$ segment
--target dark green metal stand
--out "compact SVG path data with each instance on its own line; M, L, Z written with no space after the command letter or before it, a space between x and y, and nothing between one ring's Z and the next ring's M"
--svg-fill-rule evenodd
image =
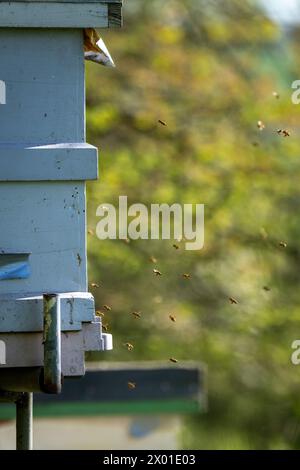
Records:
M26 393L21 393L16 403L16 450L32 450L33 444L33 431L32 433L33 425L33 394L25 392Z
M47 393L57 394L61 392L62 382L61 355L61 322L60 301L58 295L54 294L45 294L44 297L44 388Z
M0 402L12 402L16 404L16 450L32 450L32 444L33 440L32 436L33 420L33 394L25 392L23 393L0 391Z

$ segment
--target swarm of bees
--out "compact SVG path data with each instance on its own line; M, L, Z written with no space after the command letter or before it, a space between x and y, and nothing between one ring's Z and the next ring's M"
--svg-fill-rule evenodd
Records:
M289 130L285 129L277 129L277 134L285 138L291 135ZM257 120L257 130L262 131L266 128L265 123L261 120ZM261 227L260 234L262 239L266 240L269 236L265 229ZM134 344L127 342L122 345L130 352L134 349ZM132 311L131 314L135 319L141 319L142 316L140 311ZM128 381L127 384L129 390L134 390L136 387L136 383L132 381ZM227 297L231 305L235 305L239 304L239 301L233 297ZM154 267L153 273L157 278L164 274L158 269ZM176 323L177 319L175 315L169 313L168 318L172 323ZM155 256L149 256L149 261L156 266L158 261ZM186 280L190 280L192 276L190 273L184 273L180 276ZM278 244L280 248L287 248L287 243L281 240ZM170 357L168 361L176 365L179 361L174 357ZM270 292L271 288L265 284L262 288L265 292ZM173 243L172 246L175 250L179 250L180 248L179 243ZM162 126L167 126L166 122L158 118L158 123ZM98 309L95 313L99 316L103 317L106 315ZM91 287L99 289L100 285L96 283L91 283ZM111 307L107 304L102 307L107 311L111 311ZM274 98L279 99L279 95L275 90L272 94ZM258 147L260 144L256 140L252 142L253 147ZM94 231L92 229L88 229L88 235L94 235ZM107 324L103 326L104 331L107 331L108 326ZM130 243L130 239L124 239L123 242ZM79 264L82 260L78 258ZM182 240L174 240L179 242Z

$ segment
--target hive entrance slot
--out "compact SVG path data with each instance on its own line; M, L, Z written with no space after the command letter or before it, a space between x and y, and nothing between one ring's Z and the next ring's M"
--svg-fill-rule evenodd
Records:
M0 253L0 281L2 280L21 279L25 279L29 278L30 274L30 266L29 259L30 253Z

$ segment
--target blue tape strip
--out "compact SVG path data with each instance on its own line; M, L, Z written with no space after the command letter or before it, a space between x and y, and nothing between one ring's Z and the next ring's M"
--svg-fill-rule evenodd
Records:
M25 279L29 278L31 273L30 271L30 267L29 262L16 262L14 263L9 264L0 267L0 280L21 279Z

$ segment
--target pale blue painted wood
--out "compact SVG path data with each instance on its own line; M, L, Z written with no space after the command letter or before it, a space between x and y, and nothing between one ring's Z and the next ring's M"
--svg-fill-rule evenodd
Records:
M82 324L82 329L78 331L62 331L61 336L62 360L62 372L64 376L80 376L84 375L85 369L85 351L102 351L107 345L111 350L111 340L110 335L102 334L101 329L101 320L98 318L91 322ZM28 367L44 366L43 341L43 332L34 332L10 333L0 332L0 341L5 350L5 361L2 360L1 368Z
M87 290L85 204L85 177L96 177L96 150L85 145L85 103L83 49L82 31L73 29L12 29L0 28L0 52L1 74L7 88L7 104L0 107L0 155L3 159L0 168L0 178L19 181L0 182L0 250L7 252L31 252L30 261L31 276L27 279L0 281L0 294L13 293L75 292ZM28 157L28 164L21 163Z
M88 27L101 28L106 28L109 26L108 7L107 3L68 3L62 2L58 3L46 2L0 2L0 26L18 28L24 27L37 28L84 28Z
M5 341L8 360L6 367L28 367L34 365L43 365L42 349L43 305L42 294L47 293L60 293L62 316L64 374L69 375L82 375L84 371L84 350L89 349L103 350L103 336L100 323L95 317L94 298L87 292L86 229L86 209L85 180L97 178L97 149L85 143L85 104L83 38L81 27L120 25L120 3L110 0L106 2L50 1L31 2L0 2L0 79L5 83L6 103L0 107L0 258L30 254L26 260L18 258L18 262L26 263L27 275L17 279L4 275L0 281L0 340ZM8 264L2 263L2 268L7 269Z
M37 296L25 297L5 296L0 296L0 332L39 332L43 331L43 296ZM82 329L82 323L86 323L95 321L95 310L94 299L92 295L88 293L75 293L69 293L59 294L62 317L61 330L66 332L69 331L78 331Z
M31 252L30 259L31 275L28 279L20 280L9 280L0 282L0 294L13 293L45 293L86 291L87 287L86 257L85 182L53 182L34 182L0 183L0 218L1 222L0 239L0 252L4 253L21 252Z
M0 181L60 181L94 180L98 178L98 155L97 148L87 144L63 144L43 146L26 147L17 145L0 145Z
M20 367L40 367L44 365L43 333L29 333L9 334L0 332L0 341L4 342L6 346L6 363L1 365L1 369ZM85 371L84 362L84 346L83 331L78 332L62 333L61 336L62 363L62 372L64 376L83 376Z
M6 105L0 105L0 143L41 145L63 143L77 143L85 141L85 96L84 75L83 36L81 30L38 29L12 29L0 28L0 79L6 83Z
M0 105L5 105L6 103L6 85L4 81L2 80L0 80Z

